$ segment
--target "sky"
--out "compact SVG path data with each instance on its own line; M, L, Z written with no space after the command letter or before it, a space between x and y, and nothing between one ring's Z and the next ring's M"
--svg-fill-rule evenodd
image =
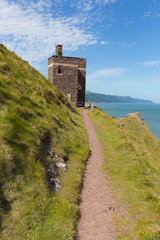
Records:
M26 0L0 0L0 42L23 59L26 60L41 73L48 78L48 58L55 53L55 47L58 43L63 45L63 56L69 56L87 58L87 78L86 89L89 91L113 95L126 96L152 100L156 103L160 103L160 0Z

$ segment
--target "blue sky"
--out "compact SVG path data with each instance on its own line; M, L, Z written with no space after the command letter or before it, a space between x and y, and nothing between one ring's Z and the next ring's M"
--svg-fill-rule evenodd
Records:
M34 67L47 77L48 65L48 57L54 54L55 45L60 44L64 45L63 55L87 58L87 90L108 94L134 97L152 100L160 104L160 0L58 0L0 0L0 42L26 60Z

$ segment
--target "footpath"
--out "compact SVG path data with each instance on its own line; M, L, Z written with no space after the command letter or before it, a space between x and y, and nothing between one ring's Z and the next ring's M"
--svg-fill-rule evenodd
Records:
M82 200L80 206L80 211L81 217L78 226L78 235L77 240L110 240L115 239L115 234L116 228L113 222L113 215L115 210L116 212L115 206L115 202L113 199L113 192L108 181L106 176L102 170L103 159L101 155L101 151L100 146L97 135L93 126L88 116L86 109L82 110L83 118L84 123L88 133L89 143L91 154L88 161L86 172L85 171L84 183L81 195Z

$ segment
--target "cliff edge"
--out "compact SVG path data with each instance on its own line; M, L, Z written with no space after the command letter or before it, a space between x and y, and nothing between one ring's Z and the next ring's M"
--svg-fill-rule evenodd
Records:
M89 111L89 115L94 125L100 141L103 157L105 162L103 168L110 180L111 184L119 198L119 208L115 209L114 220L117 227L117 239L132 239L145 240L160 239L160 196L160 142L152 133L142 117L139 113L132 113L123 118L119 119L115 117L111 117L98 108ZM128 214L119 216L118 212L121 206L125 206L127 213Z

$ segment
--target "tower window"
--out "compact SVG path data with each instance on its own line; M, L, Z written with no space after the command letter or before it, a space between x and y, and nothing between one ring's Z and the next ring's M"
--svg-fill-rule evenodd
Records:
M62 71L61 67L58 67L58 74L61 74L62 72Z

